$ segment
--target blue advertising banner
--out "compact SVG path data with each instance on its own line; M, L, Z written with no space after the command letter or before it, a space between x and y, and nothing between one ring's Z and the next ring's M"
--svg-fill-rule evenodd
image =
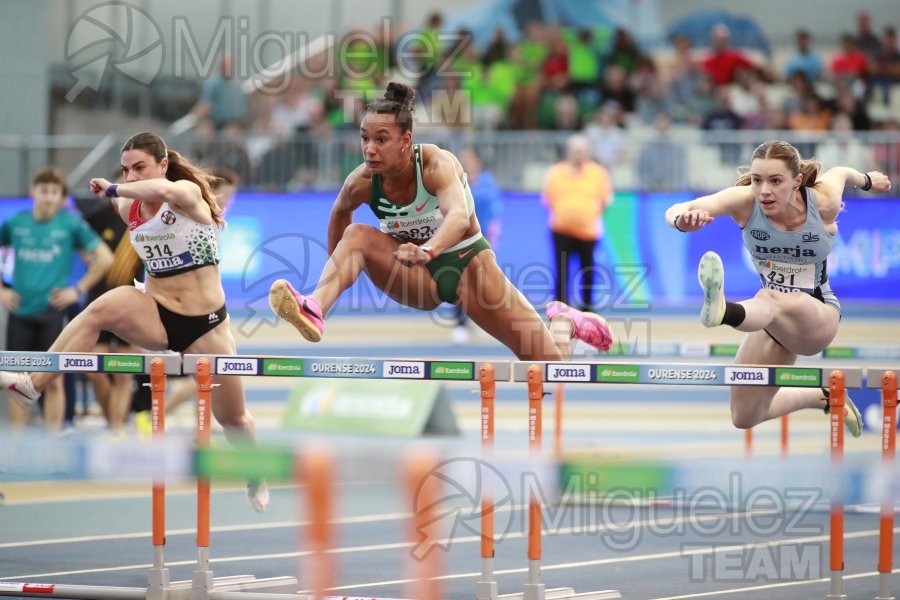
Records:
M606 235L596 251L597 267L594 278L595 301L600 310L642 310L699 303L700 290L696 280L696 266L703 253L712 249L721 255L726 269L726 290L731 297L750 297L759 287L758 279L741 244L738 226L727 218L720 218L695 234L682 234L668 227L663 212L673 203L691 199L687 193L619 194L603 219ZM247 321L246 327L255 328L270 318L267 295L270 284L277 278L285 278L305 293L313 289L327 259L327 225L334 193L304 193L300 194L240 194L229 210L228 225L221 235L221 271L230 310L257 316ZM897 302L900 285L900 222L896 218L896 199L852 199L839 217L839 234L827 268L832 285L842 302L866 301ZM501 268L530 301L540 306L553 298L552 252L546 210L535 193L505 193L501 236L495 249ZM364 277L341 297L336 310L351 312L396 309L396 305ZM28 199L0 200L0 220L31 206ZM354 215L357 222L376 224L371 212L363 207Z

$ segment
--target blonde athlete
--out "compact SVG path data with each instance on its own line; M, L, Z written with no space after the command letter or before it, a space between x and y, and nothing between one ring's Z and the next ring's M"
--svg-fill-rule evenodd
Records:
M365 271L374 284L396 301L421 310L434 310L442 301L456 304L480 327L511 349L522 360L561 360L569 358L572 337L604 350L610 348L612 337L607 323L600 316L575 310L557 301L547 306L553 336L533 308L502 272L474 214L474 203L463 169L454 155L434 145L413 144L412 122L414 91L406 85L391 82L383 98L368 105L360 128L363 163L348 176L333 206L328 228L329 260L313 293L304 297L285 280L276 280L270 291L270 303L275 313L293 325L309 341L318 342L324 333L324 316L340 295ZM380 230L367 225L351 223L354 210L368 204L380 221Z
M753 154L749 172L741 176L734 187L668 208L665 216L669 225L683 232L695 232L719 216L729 215L741 228L743 241L761 278L762 289L751 299L736 303L726 301L724 293L724 268L718 255L710 251L701 258L698 275L705 296L700 319L707 328L726 324L747 333L736 356L736 364L793 365L799 355L814 355L824 350L835 338L841 317L841 306L830 285L826 267L837 230L837 216L843 207L842 194L847 184L867 191L888 192L892 185L884 174L874 171L865 174L848 167L834 167L819 177L820 163L802 159L797 149L784 141L768 141L759 146ZM748 429L759 423L804 408L828 408L827 390L747 386L731 388L731 412L734 426ZM848 398L845 422L853 436L861 435L862 417Z

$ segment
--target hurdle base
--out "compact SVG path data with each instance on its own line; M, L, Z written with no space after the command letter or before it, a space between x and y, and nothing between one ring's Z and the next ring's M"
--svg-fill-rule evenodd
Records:
M587 600L617 600L622 598L621 593L617 590L601 590L589 592L576 593L573 588L552 588L543 591L545 600L566 600L570 599ZM531 597L525 595L525 593L514 593L510 594L499 595L498 600L527 600ZM525 584L526 592L529 585L534 586L534 584ZM544 584L540 584L542 588Z
M498 600L498 583L495 581L480 581L476 583L476 600Z
M170 586L170 574L168 568L153 568L149 570L148 577L147 600L166 600L166 591Z
M275 594L295 595L300 589L298 581L295 577L277 577L258 579L254 576L248 575L227 576L207 579L204 572L194 572L194 580L174 582L166 589L164 599L169 600L190 600L197 597L197 593L193 592L195 583L199 583L205 591L204 599L213 598L224 600L226 594L246 594L246 596L236 596L248 600L254 592L265 592ZM198 582L198 576L204 579Z

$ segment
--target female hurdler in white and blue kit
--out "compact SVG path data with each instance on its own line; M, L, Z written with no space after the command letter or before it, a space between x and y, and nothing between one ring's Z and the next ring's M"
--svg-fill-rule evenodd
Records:
M720 257L709 251L702 258L697 272L705 296L700 319L707 328L725 324L747 333L735 358L737 364L793 365L799 355L814 355L822 351L834 340L841 317L841 306L830 285L826 264L837 230L836 218L843 207L842 195L845 186L854 186L867 191L886 192L892 187L887 177L878 171L863 173L848 167L834 167L820 176L820 163L802 159L796 148L784 141L767 141L755 149L749 170L731 187L711 195L671 206L665 213L668 224L682 232L695 232L719 216L729 215L741 228L743 241L760 276L762 287L753 298L739 302L726 301L724 293L724 270ZM731 387L731 413L734 426L744 429L803 408L828 408L827 390L757 386ZM862 428L861 416L853 403L847 399L845 422L853 436L859 436Z

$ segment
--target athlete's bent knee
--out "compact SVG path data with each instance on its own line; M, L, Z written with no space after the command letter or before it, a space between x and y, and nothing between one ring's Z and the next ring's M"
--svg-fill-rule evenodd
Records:
M779 304L784 298L784 293L778 291L765 288L761 288L755 295L755 299L764 301L775 304Z
M370 225L359 223L351 223L344 231L340 243L348 245L354 248L365 250L372 240L374 236L380 232Z

